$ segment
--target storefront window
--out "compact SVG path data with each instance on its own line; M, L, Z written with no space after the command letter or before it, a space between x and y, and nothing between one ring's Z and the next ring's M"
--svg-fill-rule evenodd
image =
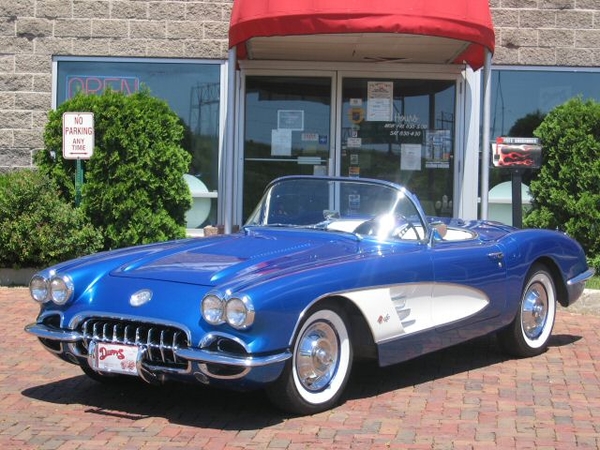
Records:
M557 106L574 97L580 96L584 99L593 99L600 102L600 71L562 70L493 69L491 84L492 101L491 114L491 134L492 140L499 136L515 136L529 133L527 137L532 135L534 129L539 125L540 119Z
M491 80L491 114L490 121L491 131L490 136L493 142L499 136L526 137L533 137L533 133L548 112L572 98L579 96L584 99L593 99L600 102L600 71L582 70L546 69L542 70L527 68L493 68ZM492 167L490 175L490 187L511 180L511 171ZM523 182L527 185L536 172L531 169L522 169Z
M57 59L57 72L56 105L60 104L78 92L101 94L106 88L121 92L132 93L146 86L153 95L166 101L180 118L185 127L184 148L192 154L192 161L186 178L194 196L194 204L188 216L188 228L195 228L210 223L216 223L217 205L218 172L221 63L209 62L130 60L122 60L99 58L65 59Z

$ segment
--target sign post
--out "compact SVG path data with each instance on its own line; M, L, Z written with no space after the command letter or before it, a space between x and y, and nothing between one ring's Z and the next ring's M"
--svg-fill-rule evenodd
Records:
M498 168L507 168L511 170L512 192L512 204L513 226L520 228L522 227L522 193L521 188L523 168L538 169L541 167L542 154L542 147L538 138L508 137L498 137L495 144L492 144L493 150L493 165Z
M94 117L93 113L89 112L65 112L62 117L63 121L63 158L66 159L76 160L75 187L75 203L78 207L81 200L81 190L83 183L83 167L82 160L90 159L93 153L95 142Z

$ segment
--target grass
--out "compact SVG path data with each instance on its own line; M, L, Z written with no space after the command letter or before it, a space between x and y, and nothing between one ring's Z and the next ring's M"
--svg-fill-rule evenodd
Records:
M589 289L599 289L600 291L600 275L599 277L598 275L593 277L586 282L586 288Z

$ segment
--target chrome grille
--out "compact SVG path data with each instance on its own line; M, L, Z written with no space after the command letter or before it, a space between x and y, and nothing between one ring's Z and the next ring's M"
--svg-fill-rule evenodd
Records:
M92 318L84 321L81 325L80 330L84 337L84 344L87 350L91 341L146 347L147 351L146 361L152 364L171 366L187 366L187 361L177 357L175 353L176 349L188 348L189 344L186 334L181 330L175 327L140 322L116 320L101 318Z

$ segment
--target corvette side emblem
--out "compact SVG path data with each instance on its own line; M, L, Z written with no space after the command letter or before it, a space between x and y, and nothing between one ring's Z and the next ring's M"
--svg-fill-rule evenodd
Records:
M385 317L381 315L379 317L377 321L379 324L386 323L390 320L390 315L388 314L387 313Z
M141 306L147 303L151 300L153 294L151 290L147 289L143 289L138 291L131 295L129 301L130 305L136 307Z

